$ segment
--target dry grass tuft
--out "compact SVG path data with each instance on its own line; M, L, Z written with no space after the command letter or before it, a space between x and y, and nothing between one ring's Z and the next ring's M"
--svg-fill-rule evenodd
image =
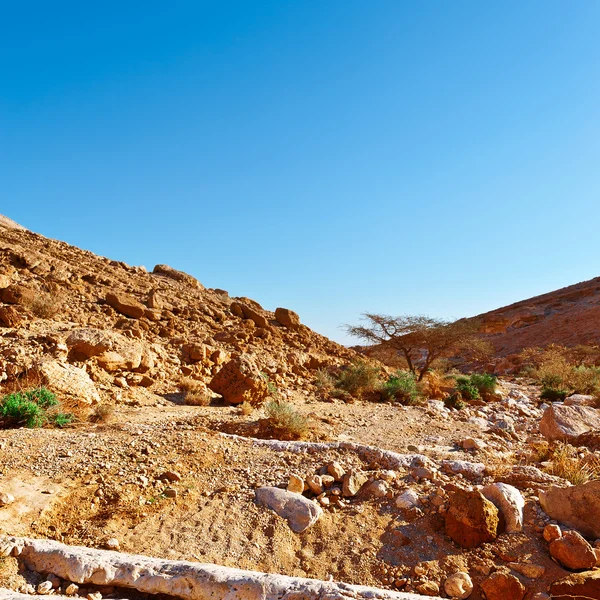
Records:
M309 430L309 426L307 417L300 413L290 404L286 402L276 401L270 401L265 405L266 419L266 425L271 429L278 439L287 440L295 440L307 437Z
M114 407L110 405L106 404L101 404L96 406L87 419L91 422L96 423L108 424L113 420L114 416Z
M31 302L28 307L32 314L39 318L46 319L52 319L62 310L63 300L60 295L51 294L46 292L40 292Z
M600 458L593 454L580 454L577 449L569 444L559 442L552 448L550 458L552 463L548 470L552 474L567 480L574 485L582 484L592 480L600 479Z
M250 416L254 411L254 406L250 403L246 401L245 401L239 405L241 415L246 416Z
M184 401L186 405L195 406L206 406L210 405L212 398L203 382L187 377L181 380L179 387L184 396Z

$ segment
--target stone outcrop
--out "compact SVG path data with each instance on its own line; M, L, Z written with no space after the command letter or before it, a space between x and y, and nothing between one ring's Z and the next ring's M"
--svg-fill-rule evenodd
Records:
M165 264L157 264L153 270L153 274L164 276L197 289L203 290L204 286L194 277L182 271L177 270Z
M591 431L600 429L600 410L586 406L576 405L568 406L564 405L555 404L546 409L540 422L540 433L549 440L553 440L572 441L581 435Z
M490 542L496 539L499 520L498 515L498 509L478 491L457 490L452 496L445 521L445 530L447 535L462 548L472 548L477 547L486 542Z
M275 317L278 322L285 327L292 329L297 329L300 325L300 319L298 314L291 310L283 308L277 308L275 312Z
M90 405L100 402L100 397L98 391L94 383L89 376L86 371L67 363L62 363L58 361L49 359L41 361L35 364L31 373L38 377L42 383L58 396L59 399L70 398L77 402L80 405Z
M212 390L221 395L227 404L239 404L246 401L253 405L260 405L269 395L268 383L261 374L256 365L250 358L243 356L234 356L231 360L224 364L207 386Z
M572 527L590 539L600 538L600 481L594 480L583 484L565 488L551 487L547 490L541 492L539 498L542 509L552 518L567 526Z
M600 600L600 570L596 570L586 571L579 573L574 573L557 581L552 582L549 590L555 600Z
M185 600L196 600L212 598L227 600L350 600L421 600L421 595L405 593L348 584L242 570L210 564L165 560L137 555L65 545L55 541L9 538L1 547L18 548L19 560L32 570L46 574L50 573L66 580L81 584L107 585L132 589L149 594L160 594Z

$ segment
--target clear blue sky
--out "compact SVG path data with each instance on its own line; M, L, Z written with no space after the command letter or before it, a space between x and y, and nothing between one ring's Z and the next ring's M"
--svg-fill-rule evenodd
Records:
M361 312L418 313L441 317L469 316L600 274L600 3L594 0L410 1L394 0L228 1L60 2L3 2L0 24L0 212L43 234L134 265L166 263L191 273L207 286L254 298L271 310L281 305L297 310L306 324L335 339L348 341L338 325L356 322Z

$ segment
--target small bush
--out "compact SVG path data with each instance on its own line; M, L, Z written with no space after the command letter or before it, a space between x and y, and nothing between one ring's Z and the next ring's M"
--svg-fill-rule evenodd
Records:
M58 296L48 293L42 293L36 295L29 305L29 309L33 315L43 319L50 319L57 315L60 311L62 306L62 299Z
M254 409L253 405L249 402L248 401L244 401L239 405L240 411L240 413L244 416L248 416L252 414L254 410Z
M64 413L55 413L50 415L47 413L48 409L59 405L55 395L45 388L37 388L37 389L15 392L5 395L0 401L0 419L5 426L18 426L23 425L29 428L41 427L47 423L51 423L61 427L73 421L73 415Z
M290 404L286 402L271 400L265 406L265 410L267 417L267 424L276 436L280 439L300 439L306 436L308 432L308 419Z
M464 409L468 404L464 401L460 392L457 391L444 399L444 405L448 408L459 410Z
M470 401L479 399L480 397L479 389L472 382L470 377L458 377L456 380L456 391L460 393L462 399Z
M578 450L569 444L558 442L552 449L549 457L552 463L549 469L550 473L569 481L574 485L579 485L591 480L595 480L600 478L600 463L598 457L593 454L581 457L578 453Z
M362 397L363 394L374 391L378 387L380 379L380 369L361 360L355 360L352 364L347 366L339 375L335 384L336 388L343 390L356 397Z
M106 404L100 404L95 407L93 411L88 418L90 422L98 423L102 423L106 424L113 420L114 412L114 407L110 405Z
M485 400L493 398L496 392L497 382L497 378L493 375L485 373L481 374L473 373L469 378L472 385L476 387L481 397Z
M416 376L412 373L400 370L394 375L390 376L388 380L381 385L379 390L384 400L396 400L406 405L413 405L418 402L420 394L417 385Z
M330 392L334 389L335 385L335 379L331 373L325 369L321 368L316 371L315 376L315 384L319 392L326 394Z
M568 393L566 390L553 388L554 387L544 387L541 392L540 397L542 400L546 400L552 402L556 402L563 401L567 397Z

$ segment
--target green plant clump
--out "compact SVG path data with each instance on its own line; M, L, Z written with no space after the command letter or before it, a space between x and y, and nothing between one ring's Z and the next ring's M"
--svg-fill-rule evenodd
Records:
M555 402L562 401L567 397L568 393L566 390L553 388L554 387L544 387L541 392L540 397L542 400L546 400L551 402Z
M336 388L343 390L354 396L360 397L363 393L374 391L379 382L379 378L380 368L369 365L366 361L357 360L345 368L339 375L335 384Z
M265 406L265 412L267 416L267 421L269 426L280 439L300 439L306 436L308 432L308 418L299 412L289 403L275 400L271 400Z
M461 392L455 392L448 397L444 399L444 405L448 408L452 408L458 410L464 409L466 406L466 402L462 398Z
M474 373L470 377L470 383L476 387L481 397L486 400L494 396L497 385L497 377L493 375L485 373L482 374Z
M414 405L419 401L420 393L417 384L416 378L414 374L406 371L398 370L395 375L390 376L388 380L383 383L380 388L381 397L385 400L396 400L406 405Z
M470 401L480 399L480 395L479 390L474 383L473 384L470 377L458 377L456 380L456 391L461 394L462 399Z
M23 425L29 428L41 427L49 422L59 427L63 427L73 421L73 415L65 413L48 414L48 410L59 405L58 401L53 393L42 387L36 389L11 393L4 396L0 401L0 422L5 426L16 426Z

